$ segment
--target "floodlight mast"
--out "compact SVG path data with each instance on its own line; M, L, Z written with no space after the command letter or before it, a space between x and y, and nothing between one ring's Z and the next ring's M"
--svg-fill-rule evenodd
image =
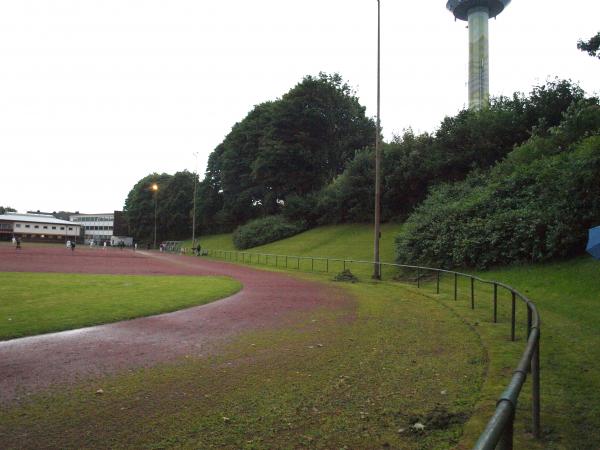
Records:
M381 217L381 179L380 175L381 169L381 141L380 136L381 132L380 111L380 101L381 97L380 80L381 67L380 62L381 35L380 30L381 19L380 12L380 0L377 0L377 17L378 22L377 29L377 108L376 129L375 152L375 193L374 216L374 265L372 278L377 280L381 279L380 248L380 243L381 233L380 229Z
M453 13L456 19L468 21L469 35L469 109L480 110L489 107L489 31L488 27L489 19L498 16L512 0L449 0L446 7Z

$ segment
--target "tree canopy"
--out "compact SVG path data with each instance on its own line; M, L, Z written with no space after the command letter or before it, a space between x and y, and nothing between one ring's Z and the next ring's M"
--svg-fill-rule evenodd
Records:
M321 73L317 76L307 76L297 85L276 101L263 103L254 107L242 121L234 125L231 131L210 156L205 178L202 184L198 207L205 225L213 224L222 229L230 229L251 219L279 212L288 197L293 196L304 196L321 189L343 171L346 163L352 159L356 151L373 143L375 139L375 128L373 120L366 117L365 112L351 88L338 74L330 75Z
M577 48L582 51L587 52L591 56L600 58L600 32L594 36L587 41L582 40L578 41Z
M125 202L124 211L131 235L137 240L148 242L153 241L154 229L155 202L156 200L157 234L158 241L169 239L174 240L187 238L191 235L192 221L193 193L194 174L184 170L173 175L153 173L139 180L130 191ZM159 190L153 191L152 186L155 182Z

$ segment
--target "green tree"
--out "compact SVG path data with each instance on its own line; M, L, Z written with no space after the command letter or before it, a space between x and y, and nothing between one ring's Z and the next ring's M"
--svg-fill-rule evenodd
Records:
M157 208L160 206L164 190L168 185L173 175L153 173L143 178L136 183L129 193L125 201L124 212L132 235L137 241L153 242L154 230L155 204L155 198ZM163 228L163 222L164 218L162 214L157 214L157 240L159 241L166 237ZM159 188L156 193L151 189L155 182Z
M332 75L322 73L315 77L309 75L280 99L258 105L240 122L234 125L231 131L211 155L206 176L201 188L204 197L198 202L198 210L202 212L203 228L226 231L255 218L279 213L289 196L304 197L321 189L343 171L346 163L353 158L355 150L374 142L375 127L373 121L365 116L365 108L360 105L353 91L338 74Z
M16 209L12 208L8 206L6 207L0 206L0 213L1 215L11 213L17 212Z
M165 239L176 240L182 240L191 237L194 178L196 175L186 170L186 171L176 173L169 179L164 188L159 191L158 215L160 219L160 226L161 234Z
M587 41L582 40L578 41L577 48L582 51L587 52L591 56L600 58L600 32L594 36Z

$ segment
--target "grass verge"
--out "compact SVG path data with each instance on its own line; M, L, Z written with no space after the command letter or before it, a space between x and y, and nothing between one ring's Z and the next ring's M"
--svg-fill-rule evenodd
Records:
M119 275L47 274L41 273L0 273L0 340L71 329L162 313L202 304L229 296L241 289L240 283L227 277L144 276Z

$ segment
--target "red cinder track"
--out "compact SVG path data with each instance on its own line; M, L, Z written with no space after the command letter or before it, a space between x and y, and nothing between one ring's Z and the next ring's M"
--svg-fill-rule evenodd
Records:
M42 335L0 342L0 401L10 401L32 392L59 384L76 382L81 379L174 361L187 356L200 356L216 351L220 345L243 331L286 326L298 319L298 313L314 311L320 308L341 308L352 318L355 303L340 291L321 284L298 279L278 273L256 270L249 267L186 256L127 250L77 248L74 252L61 247L25 247L20 251L4 245L0 250L0 271L115 274L198 275L228 275L238 280L245 286L238 294L209 304L161 315L70 331Z

